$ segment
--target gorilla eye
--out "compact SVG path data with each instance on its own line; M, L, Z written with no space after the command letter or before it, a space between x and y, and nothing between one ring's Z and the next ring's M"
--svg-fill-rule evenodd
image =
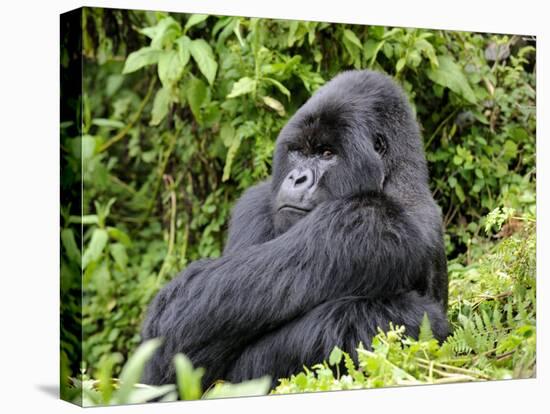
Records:
M334 155L332 151L328 149L324 149L326 150L323 150L322 154L323 158L330 158Z
M384 155L386 151L387 147L386 141L384 137L381 135L377 134L376 137L374 145L374 150L381 155Z

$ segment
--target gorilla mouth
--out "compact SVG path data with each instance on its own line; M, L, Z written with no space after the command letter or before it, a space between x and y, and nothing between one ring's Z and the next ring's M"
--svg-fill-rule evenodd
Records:
M310 212L312 210L307 208L293 205L287 204L285 204L278 208L278 211L290 211L297 212L302 214L306 214Z

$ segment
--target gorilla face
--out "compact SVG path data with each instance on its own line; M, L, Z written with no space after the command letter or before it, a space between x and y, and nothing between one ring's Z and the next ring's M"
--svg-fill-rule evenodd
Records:
M273 204L275 229L277 234L281 234L314 209L321 205L323 201L382 191L386 173L384 161L388 146L386 138L380 131L382 127L378 125L376 117L367 117L348 99L342 100L336 95L332 101L328 101L322 87L294 116L280 133L274 158L273 189L274 199ZM317 105L319 95L323 97L323 105Z
M331 169L336 168L339 162L335 150L328 146L318 146L310 148L294 146L288 148L288 162L292 169L283 180L275 199L275 224L280 234L292 226L295 222L315 208L321 203L331 197L330 188L325 184Z

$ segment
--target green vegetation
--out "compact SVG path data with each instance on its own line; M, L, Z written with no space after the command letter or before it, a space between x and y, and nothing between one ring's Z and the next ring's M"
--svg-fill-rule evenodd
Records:
M176 355L174 359L177 376L177 384L170 384L159 386L150 386L138 383L146 363L154 351L160 344L160 340L152 339L140 345L124 366L119 379L111 379L111 372L114 362L114 357L109 357L100 361L97 379L92 379L83 374L78 380L74 380L62 390L70 400L86 406L132 404L144 403L153 400L165 402L169 401L184 400L206 399L263 395L267 393L271 385L270 377L264 377L236 384L219 382L210 389L203 393L200 381L204 372L202 368L194 369L190 360L182 354Z
M81 218L78 202L65 203L62 212L62 394L76 400L79 383L85 391L83 402L89 405L146 401L152 398L198 398L204 392L199 387L200 369L193 369L183 355L177 358L178 384L164 387L133 386L155 343L139 347L139 329L147 304L161 287L193 260L221 255L230 209L243 190L269 175L275 138L287 120L319 86L344 69L371 68L392 74L407 91L422 127L433 192L445 220L450 280L450 317L455 333L441 346L431 339L427 324L419 341L404 337L399 328L377 337L372 351L358 349L359 366L353 366L347 356L335 349L329 360L281 382L275 393L533 376L535 371L535 73L533 40L512 36L368 26L115 10L84 9L82 41L84 60L83 97L72 104L78 117L61 120L62 189L67 199L79 200L80 179L83 183ZM238 385L220 384L206 395L219 396L266 393L266 380ZM67 47L62 49L62 64L65 68L75 57Z
M355 365L350 357L335 347L328 361L313 367L288 379L283 379L274 392L283 393L382 387L396 385L437 384L455 382L483 381L495 379L527 378L535 375L536 353L535 286L536 266L534 223L530 222L520 233L501 242L468 267L455 262L451 263L451 300L449 314L454 333L441 345L432 337L428 319L424 320L418 341L403 335L403 328L398 327L386 333L381 333L374 339L371 352L362 346L357 349L359 365ZM340 371L341 361L344 369Z
M359 365L355 364L350 356L335 347L328 360L309 368L288 379L282 379L273 394L366 388L400 385L435 384L533 377L536 369L535 271L536 259L535 255L536 239L533 220L526 219L527 223L521 231L497 244L472 264L464 266L457 261L451 263L451 300L449 313L454 332L442 345L432 338L428 319L423 322L419 340L405 337L401 326L380 334L373 340L372 351L366 350L361 343L357 349ZM94 380L83 376L84 405L135 403L144 402L152 398L159 398L163 401L172 401L179 397L184 400L267 394L271 380L264 378L239 384L219 383L203 394L200 383L203 372L201 368L193 369L190 361L181 354L174 359L179 384L155 387L140 385L135 386L145 362L158 343L153 340L142 345L123 368L119 381L111 381L112 359L100 362L98 378ZM509 218L512 211L504 212L497 208L490 216L487 225L488 230L494 224L500 229L500 223Z

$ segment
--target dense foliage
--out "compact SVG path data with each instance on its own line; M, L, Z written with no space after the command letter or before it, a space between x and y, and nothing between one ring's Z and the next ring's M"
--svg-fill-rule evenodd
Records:
M114 392L110 376L137 382L136 372L150 350L137 351L140 361L120 369L139 343L139 329L145 308L156 292L191 261L221 254L230 209L244 189L269 175L275 138L289 117L323 83L344 69L371 68L393 75L408 93L422 127L434 195L444 215L450 276L450 317L456 333L442 346L430 339L428 327L418 342L403 337L399 329L378 337L373 351L359 350L360 367L352 367L346 356L335 351L329 361L281 383L276 392L348 388L408 383L532 376L535 362L535 127L535 73L534 40L513 36L370 26L117 10L84 9L82 38L83 68L83 97L75 103L78 119L62 119L62 187L66 194L83 178L82 217L77 205L65 203L62 212L62 292L64 372L76 376L80 362L76 356L80 338L67 328L82 324L83 360L80 368L90 404L145 400L163 395L175 399L176 386L162 390L144 388L148 398L133 395L124 385ZM180 396L198 398L202 391L182 384L196 377L179 372L195 372L181 355L178 377ZM76 312L78 286L68 281L79 280L83 268L82 313ZM62 50L62 65L67 66L72 56L66 48ZM338 372L328 369L342 359L346 361Z
M536 369L536 320L535 316L536 272L536 236L532 219L524 218L525 223L523 229L495 245L479 259L466 267L455 260L451 265L451 298L449 315L453 326L453 333L442 345L432 338L428 319L424 320L418 341L404 336L402 326L381 334L374 338L371 351L358 344L358 365L336 346L328 359L287 379L282 379L273 394L366 388L400 385L439 384L454 382L464 382L533 377ZM194 369L189 360L179 353L175 360L178 384L155 387L136 384L146 361L158 343L154 340L141 346L124 368L119 381L111 381L114 356L104 359L99 365L97 379L92 379L85 375L82 379L84 405L96 405L144 402L153 398L169 401L179 398L184 400L267 394L270 384L269 379L263 378L239 384L218 383L215 387L203 393L200 384L203 368ZM493 225L498 229L511 218L517 220L512 210L495 209L488 217L486 229L489 234ZM80 387L72 388L73 393Z
M428 320L424 319L418 340L405 337L402 328L398 327L386 333L380 333L373 342L371 352L359 344L358 353L359 366L355 366L351 358L336 347L328 360L290 378L282 380L274 393L282 393L378 387L396 385L436 384L531 377L535 375L536 353L535 286L535 246L534 223L529 223L521 233L508 239L496 246L478 261L466 267L454 262L451 266L451 300L449 314L454 333L441 345L432 337ZM340 372L339 364L345 368ZM333 367L337 367L335 375Z

